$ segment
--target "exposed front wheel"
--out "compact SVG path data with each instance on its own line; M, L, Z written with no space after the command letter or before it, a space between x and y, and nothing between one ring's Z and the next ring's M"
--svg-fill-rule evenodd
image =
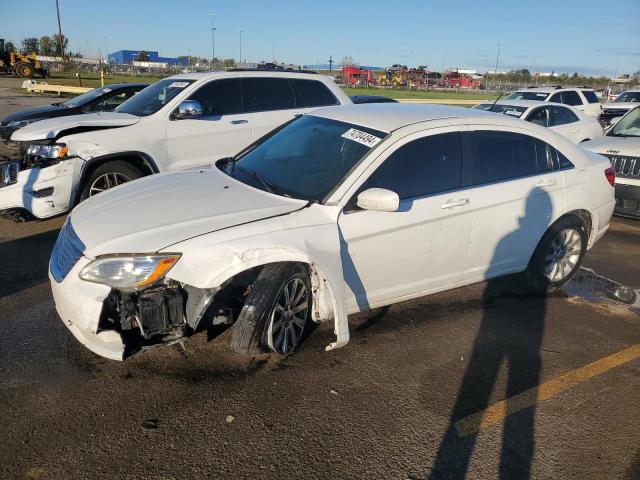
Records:
M104 163L96 168L89 176L84 183L79 200L83 201L102 192L141 177L144 175L138 168L126 162L117 160Z
M245 300L245 303L235 325L230 347L240 354L258 354L272 351L282 355L290 354L301 344L307 331L311 313L312 299L311 287L307 269L302 265L295 263L268 264L262 269Z
M548 229L538 245L527 270L527 276L529 281L535 289L541 291L562 286L576 273L582 262L587 246L587 235L583 222L577 217L570 216L560 219Z
M22 78L32 78L34 75L34 69L32 65L30 63L26 62L20 62L15 66L15 71L18 76Z

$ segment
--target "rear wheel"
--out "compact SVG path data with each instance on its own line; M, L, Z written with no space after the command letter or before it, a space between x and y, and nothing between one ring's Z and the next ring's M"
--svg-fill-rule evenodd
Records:
M136 167L124 161L117 160L104 163L97 167L89 176L84 183L79 200L83 201L90 197L122 184L142 177L143 173Z
M527 278L532 287L539 291L560 287L570 280L579 268L586 252L588 237L582 220L574 216L568 216L560 219L549 228L538 245L530 262L527 272Z
M301 344L308 329L312 303L311 285L308 273L305 267L296 263L279 263L266 265L261 271L253 285L235 325L230 348L239 353L253 355L272 351L282 355L290 354Z
M20 62L16 65L15 70L17 75L22 78L32 78L34 75L34 68L30 63L26 62Z

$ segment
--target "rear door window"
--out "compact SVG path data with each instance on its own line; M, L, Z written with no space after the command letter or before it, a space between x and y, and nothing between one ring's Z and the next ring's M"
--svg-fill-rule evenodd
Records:
M369 188L383 188L391 190L397 193L401 200L435 194L461 188L462 184L462 158L461 135L457 132L437 134L412 141L400 147L387 158L367 180L359 191L363 191Z
M528 135L510 132L494 131L476 131L468 133L469 149L471 156L469 160L470 180L473 185L480 185L528 176L553 170L554 164L550 146L544 142Z
M564 107L556 106L552 106L552 115L551 126L558 126L573 123L579 121L579 118L569 109Z
M296 95L296 102L298 106L309 107L314 107L336 105L340 103L328 87L321 82L316 80L296 79L292 79L292 81Z
M243 78L243 86L244 104L247 112L255 112L294 109L296 108L296 102L293 87L288 78Z
M559 92L553 95L550 100L552 102L561 103L573 106L582 105L583 103L582 99L581 99L579 94L575 91L562 91L564 92Z
M211 81L203 86L188 98L197 101L202 105L204 116L219 116L243 113L242 90L241 79L235 79L224 79Z
M597 96L594 91L588 90L583 90L582 93L587 100L589 104L599 103L598 97Z
M528 121L545 127L549 126L549 113L547 107L542 107L534 110L528 115L527 120Z

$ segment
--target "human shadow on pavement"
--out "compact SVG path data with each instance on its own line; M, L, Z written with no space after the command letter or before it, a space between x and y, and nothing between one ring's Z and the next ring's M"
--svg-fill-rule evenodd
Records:
M472 425L478 426L490 402L493 390L503 362L507 369L507 383L504 396L508 405L514 396L538 386L541 372L541 345L545 324L546 296L529 294L522 290L518 293L518 275L487 280L483 295L483 314L470 359L462 380L454 407L451 413L448 427L441 441L428 479L462 479L466 477L479 430L457 422L474 414ZM502 432L502 445L500 461L500 478L513 480L530 479L535 443L534 427L535 405L520 410L507 416L504 420ZM508 249L530 231L529 227L540 223L540 218L550 218L552 210L551 201L547 193L538 189L529 194L525 214L520 220L520 228L507 235L496 245L491 265L509 255Z
M0 298L8 296L42 283L48 281L48 264L51 253L59 232L57 228L52 230L21 238L0 242Z

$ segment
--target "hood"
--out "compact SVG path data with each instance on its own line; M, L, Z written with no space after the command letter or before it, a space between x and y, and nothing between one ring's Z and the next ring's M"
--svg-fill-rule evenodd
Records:
M71 110L54 104L48 105L30 108L13 113L7 116L2 121L3 126L10 122L28 120L50 118L57 116L62 116L62 115L75 113L75 110Z
M83 114L67 116L39 121L18 130L12 135L11 139L15 141L25 141L55 139L59 137L65 132L71 130L82 129L82 131L97 130L106 128L121 127L132 125L140 121L140 117L124 113L114 112L101 112L93 114Z
M203 234L245 223L292 212L305 206L308 202L274 195L240 183L215 168L211 170L177 172L154 175L123 185L93 197L77 206L70 217L75 231L86 247L85 254L91 257L105 254L155 252L178 242Z
M604 109L614 109L629 110L639 105L639 103L633 102L609 102L611 103L606 103L602 105L603 110Z
M640 156L640 137L623 137L605 136L580 144L580 146L594 152L606 155Z

